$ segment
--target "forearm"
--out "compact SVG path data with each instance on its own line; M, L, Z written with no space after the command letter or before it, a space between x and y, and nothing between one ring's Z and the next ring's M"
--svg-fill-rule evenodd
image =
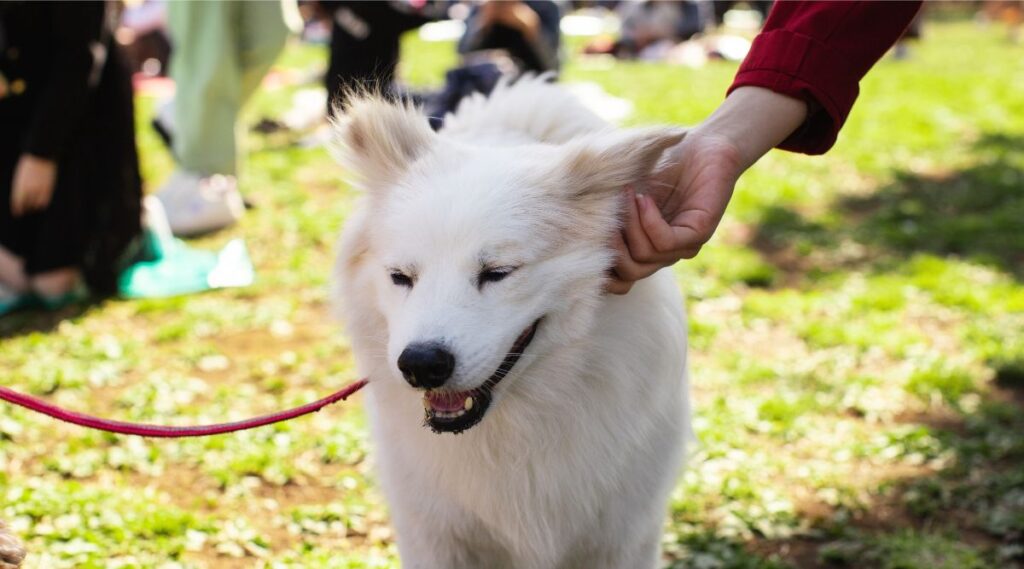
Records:
M711 136L724 139L737 149L742 170L746 170L762 156L787 138L803 124L808 114L807 104L802 100L779 94L761 87L740 87L731 92L722 104L693 132L693 136Z

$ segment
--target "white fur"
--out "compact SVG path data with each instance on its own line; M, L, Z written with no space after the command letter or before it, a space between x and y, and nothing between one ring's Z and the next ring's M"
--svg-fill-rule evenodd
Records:
M667 499L683 458L690 427L684 310L671 270L662 271L636 285L627 296L606 296L601 290L614 255L606 244L617 227L623 185L649 174L664 149L681 140L681 131L663 128L612 130L560 88L539 79L527 79L465 104L440 133L432 133L415 110L370 98L355 101L337 126L340 156L367 195L346 224L336 271L336 297L348 325L359 372L371 379L366 394L381 484L388 499L404 568L417 569L644 569L656 567ZM443 339L458 358L451 384L461 391L479 386L498 366L519 334L543 315L537 334L509 375L495 388L493 404L481 423L459 435L436 434L423 426L422 393L407 385L396 367L397 355L411 342ZM475 278L484 264L519 268L504 280L477 286ZM415 276L411 290L391 283L392 267Z

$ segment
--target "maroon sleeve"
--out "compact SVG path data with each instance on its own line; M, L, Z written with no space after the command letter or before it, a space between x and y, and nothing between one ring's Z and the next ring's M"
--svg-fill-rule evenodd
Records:
M757 86L807 101L810 113L803 126L781 144L779 148L809 154L822 154L832 147L857 97L859 81L900 37L920 8L921 1L775 1L762 31L755 39L728 92L742 86Z

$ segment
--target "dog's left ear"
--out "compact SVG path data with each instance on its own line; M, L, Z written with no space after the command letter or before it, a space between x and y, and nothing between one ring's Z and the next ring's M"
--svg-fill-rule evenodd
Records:
M409 104L389 102L378 96L354 96L344 109L344 114L334 122L334 155L344 166L366 182L369 187L385 185L393 182L407 170L409 166L428 151L436 137L425 116Z
M613 193L617 195L627 185L638 183L651 175L665 150L681 142L686 134L686 130L678 127L646 127L599 134L568 143L568 152L560 167L571 198L597 197Z

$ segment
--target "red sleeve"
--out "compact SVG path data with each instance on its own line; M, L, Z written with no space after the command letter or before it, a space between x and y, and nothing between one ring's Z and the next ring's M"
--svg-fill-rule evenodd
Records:
M761 34L756 37L728 92L742 86L757 86L807 101L809 113L806 123L778 147L783 149L810 154L822 154L832 147L857 97L859 81L900 37L919 10L922 1L779 1L774 3Z

